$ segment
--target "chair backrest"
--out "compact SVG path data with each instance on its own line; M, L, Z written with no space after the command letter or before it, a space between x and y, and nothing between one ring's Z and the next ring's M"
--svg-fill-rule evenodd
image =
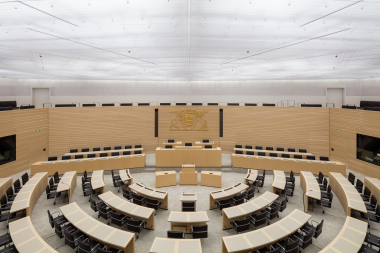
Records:
M250 145L245 145L245 149L252 149L252 146Z
M28 174L26 173L21 176L21 177L23 181L27 181L29 178Z
M107 157L108 155L108 153L100 153L100 155L98 156L103 157Z
M95 158L96 156L96 154L89 154L88 153L87 158Z
M294 155L294 158L297 159L302 159L302 155Z
M377 197L376 199L375 195L372 195L370 199L370 204L375 206L377 203Z
M265 152L258 152L258 156L265 156Z
M142 148L142 145L135 145L135 148Z
M229 197L228 199L224 199L219 201L219 202L221 205L230 204L231 203L231 199Z
M317 238L322 232L322 231L324 220L323 220L316 226L314 234L314 238Z
M90 205L92 209L96 212L98 211L98 207L96 202L91 198L90 199Z
M364 185L362 181L359 179L357 179L356 183L356 187L359 188L363 188L363 184Z
M307 153L307 150L305 149L299 149L299 152L302 153Z
M174 143L174 139L170 139L169 138L168 143Z
M116 146L115 145L114 150L121 150L122 147L120 146Z
M351 180L355 179L355 175L350 172L349 171L348 178L350 180Z
M192 146L192 143L185 143L185 146Z
M242 145L235 145L235 148L242 148Z
M127 224L134 227L140 227L140 226L142 223L143 222L139 220L129 219L128 218Z
M243 219L242 219L235 221L235 222L237 226L241 226L246 225L250 223L250 220L249 222L250 218L248 217Z
M111 156L119 156L119 152L113 152L112 151Z
M276 150L279 151L284 151L284 148L280 148L278 146Z
M294 172L292 170L290 173L290 178L293 178L294 176Z
M70 153L77 153L78 151L78 149L70 149Z
M260 150L262 150L262 146L255 146L255 149Z
M134 154L141 154L143 152L140 150L136 150L135 149Z
M266 147L266 151L267 150L273 151L273 147Z
M327 192L327 193L331 193L331 185L328 185Z
M295 149L293 148L288 148L288 152L295 152Z
M310 160L315 160L315 156L307 156L307 159Z
M209 139L203 139L203 141L202 139L203 143L209 143Z
M125 216L116 212L113 211L110 213L112 218L118 220L120 220L124 218Z
M212 145L205 145L205 148L208 149L212 149Z
M370 190L368 187L365 187L364 191L364 195L366 196L370 196L371 195L371 191Z
M331 207L333 196L333 195L330 191L329 196L329 206Z
M311 244L312 244L312 239L314 232L314 230L310 231L309 230L309 234L308 232L303 239L302 246L304 248L305 248Z
M52 220L52 221L51 225L53 229L55 226L56 233L61 239L62 237L62 227L56 222L58 221ZM50 216L49 218L49 223L50 221Z
M270 157L277 157L277 153L270 153Z
M91 250L90 244L88 243L86 243L84 242L88 240L78 240L78 245L79 251L78 251L79 253L84 252L89 253L93 252Z
M233 197L235 200L239 200L244 199L245 195L245 193L240 193L240 194Z
M184 232L174 231L169 231L168 229L167 233L167 237L170 238L182 239L184 236Z
M297 239L292 240L294 241L289 240L287 244L285 249L287 253L298 253L299 244L299 240Z
M53 156L55 157L48 157L48 161L56 161L57 160L57 156Z
M62 156L62 160L70 160L71 158L71 156Z
M49 183L50 186L54 186L54 182L53 178L50 178Z
M263 212L257 215L251 216L255 218L255 226L258 226L266 223L266 212Z
M83 155L75 155L75 159L83 159Z
M287 197L281 202L279 211L281 212L285 210L287 206L287 201L288 203L287 198Z
M243 154L243 151L237 150L234 152L237 154Z
M322 172L319 172L319 179L322 180L323 180L324 176Z
M146 197L146 202L150 204L157 205L159 201L155 199L147 198Z
M172 145L165 145L165 148L167 148L171 149L172 147Z
M104 151L108 151L111 150L111 147L104 147Z
M282 154L281 156L284 158L290 158L290 155L288 154Z
M132 149L132 146L131 145L127 145L126 144L125 149Z
M280 206L281 205L277 205L277 206L273 208L270 210L270 214L271 216L276 214L276 217L278 212L279 212Z
M325 161L329 161L329 158L328 157L320 156L320 160Z
M46 187L46 194L49 194L50 193L50 189L48 184Z
M84 148L80 151L83 152L89 152L89 148Z
M13 195L13 189L11 185L6 191L6 193L8 197L12 195Z
M67 238L66 243L69 244L70 246L74 245L74 238L73 234L68 233L66 229L63 230L64 234L66 240ZM72 248L74 248L73 246Z
M326 178L324 178L323 181L323 185L327 187L328 182Z
M208 230L208 225L206 224L207 225L203 225L195 226L197 225L192 225L192 230L195 232L207 232ZM249 219L248 222L249 224Z
M98 148L93 148L93 151L100 151L100 147L96 147Z
M377 205L375 212L375 214L376 214L378 219L380 219L380 205Z
M105 246L104 248L99 247L97 250L98 253L113 253L118 251L112 250L112 248L109 250L107 250Z
M20 180L18 179L13 183L15 188L20 188L21 186Z
M247 191L247 198L248 200L252 198L253 197L254 197L255 188L253 188Z
M252 151L248 151L247 150L246 155L254 155L254 152Z

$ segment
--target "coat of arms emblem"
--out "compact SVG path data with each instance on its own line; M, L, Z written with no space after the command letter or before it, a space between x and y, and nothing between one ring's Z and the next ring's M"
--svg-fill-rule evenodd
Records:
M203 116L209 111L207 110L198 110L200 111L193 109L184 109L180 110L171 110L168 112L177 114L175 119L171 121L170 130L175 131L208 131L207 121L203 119Z

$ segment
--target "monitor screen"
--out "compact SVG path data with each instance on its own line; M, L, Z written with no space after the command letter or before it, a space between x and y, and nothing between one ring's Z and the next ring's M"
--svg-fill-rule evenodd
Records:
M380 138L376 137L369 136L361 134L357 134L357 159L359 159L376 165L380 165Z
M8 136L2 137L0 139L0 165L10 162L15 161L16 159L16 135L12 135Z

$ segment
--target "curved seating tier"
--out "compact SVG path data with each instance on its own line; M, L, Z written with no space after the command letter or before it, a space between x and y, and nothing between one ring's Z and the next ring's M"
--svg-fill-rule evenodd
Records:
M267 191L259 197L255 198L250 201L240 205L223 209L222 213L223 217L223 229L227 229L231 228L231 226L230 222L234 220L238 220L251 215L254 213L258 212L266 208L272 203L279 197L278 195Z
M300 184L305 194L305 199L304 204L305 202L305 212L308 212L308 205L309 203L308 198L311 198L319 200L321 199L321 191L318 183L315 177L311 172L301 171L300 174Z
M358 253L363 243L366 236L368 223L367 223L348 216L342 229L335 239L326 247L319 253L334 253L338 252L345 253Z
M108 247L112 247L123 251L126 253L135 253L135 234L120 230L121 229L114 228L97 220L90 216L85 212L74 202L73 203L60 207L61 212L70 223L82 232L94 240L102 243Z
M275 193L276 193L276 189L284 190L285 189L286 181L285 173L283 171L275 170L273 171L273 175L272 192Z
M351 216L351 211L354 210L364 213L368 213L366 207L360 195L354 186L348 181L346 177L339 173L333 173L329 172L329 182L332 191L336 194L340 201L347 216Z
M35 229L31 221L30 217L25 217L23 218L9 223L9 231L12 238L14 244L19 253L41 252L45 252L56 253L58 252L48 245L39 235Z
M99 171L94 171L91 176L91 186L93 190L95 190L100 189L102 194L103 193L105 192L104 173L104 170L97 170Z
M155 199L162 202L162 204L161 208L164 209L168 209L168 193L163 191L159 191L152 188L147 187L140 183L135 183L131 185L130 184L129 188L136 192L138 195L149 198L154 199Z
M264 152L267 157L268 155L269 157L270 153L278 154L276 155L280 156L283 154L288 154L291 156L298 155L302 155L304 159L307 156L312 156L312 154L310 153L291 152L287 151L283 151L267 150L252 149L240 148L234 148L234 151L243 151L246 155L247 150L248 152L252 152L256 153L257 156L259 152Z
M207 211L189 212L183 212L171 211L170 216L169 214L168 222L170 222L170 230L173 231L179 231L187 233L191 233L192 225L205 225L209 220L208 216L206 212Z
M272 244L278 241L287 237L295 232L303 226L312 216L297 209L291 213L287 216L283 218L279 221L268 226L251 232L244 233L237 235L225 237L222 238L222 252L224 253L247 252L251 250L256 250Z
M115 152L118 152L119 154L126 151L143 151L143 148L133 148L131 149L125 149L111 150L93 151L84 152L68 153L64 154L64 156L71 156L72 159L74 159L75 155L86 155L91 154L100 155L102 153L108 153L106 154L110 155ZM98 155L97 157L99 157Z
M317 174L321 172L326 175L330 172L336 172L346 174L346 165L342 163L333 161L309 160L304 159L284 158L276 157L243 155L239 154L231 154L232 166L242 168L262 170L276 170L280 168L285 172L293 171L295 173L300 173L300 171L308 171Z
M152 253L162 252L169 253L185 253L189 252L194 253L202 253L202 251L200 239L174 239L162 238L156 237L149 252Z
M105 170L119 170L121 169L145 167L145 154L139 154L135 155L117 156L91 158L75 159L68 160L48 161L38 162L31 165L31 174L33 175L39 172L48 172L48 175L51 176L56 172L61 175L69 171L77 171L78 173L82 173L85 171L90 172L107 168L109 168Z
M12 204L10 211L10 213L13 213L21 211L26 210L26 216L30 216L35 204L40 196L45 190L48 183L48 175L47 171L42 173L38 173L33 176L20 190Z
M103 194L97 196L112 209L122 214L135 219L145 221L147 222L146 227L150 229L155 229L155 220L154 209L145 207L132 203L121 198L117 196L109 191Z
M215 201L225 199L230 198L236 195L241 193L241 192L246 190L248 187L247 185L242 183L239 183L235 185L221 190L210 192L209 205L209 209L211 210L216 208Z

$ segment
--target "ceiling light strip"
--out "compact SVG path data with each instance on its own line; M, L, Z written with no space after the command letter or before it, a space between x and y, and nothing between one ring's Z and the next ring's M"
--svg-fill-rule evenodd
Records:
M252 55L241 58L227 62L221 64L221 65L226 64L228 64L237 61L241 60L255 56L263 54L274 51L288 47L303 43L309 41L317 39L328 36L339 33L346 31L351 29L352 28L349 28L328 34L313 38L299 42L288 45L273 49L259 53Z
M302 27L309 24L314 22L318 20L326 17L340 11L345 9L349 7L357 4L365 0L361 0L359 1L358 1L354 3L342 8L330 13L325 15L321 17L311 21L300 26L301 27Z
M43 34L57 38L68 41L79 44L93 48L104 51L118 55L122 56L136 60L151 64L156 65L158 65L157 64L140 59L132 57L122 54L105 49L93 46L83 43L68 39L54 35L43 32L29 28L26 29L39 33Z

